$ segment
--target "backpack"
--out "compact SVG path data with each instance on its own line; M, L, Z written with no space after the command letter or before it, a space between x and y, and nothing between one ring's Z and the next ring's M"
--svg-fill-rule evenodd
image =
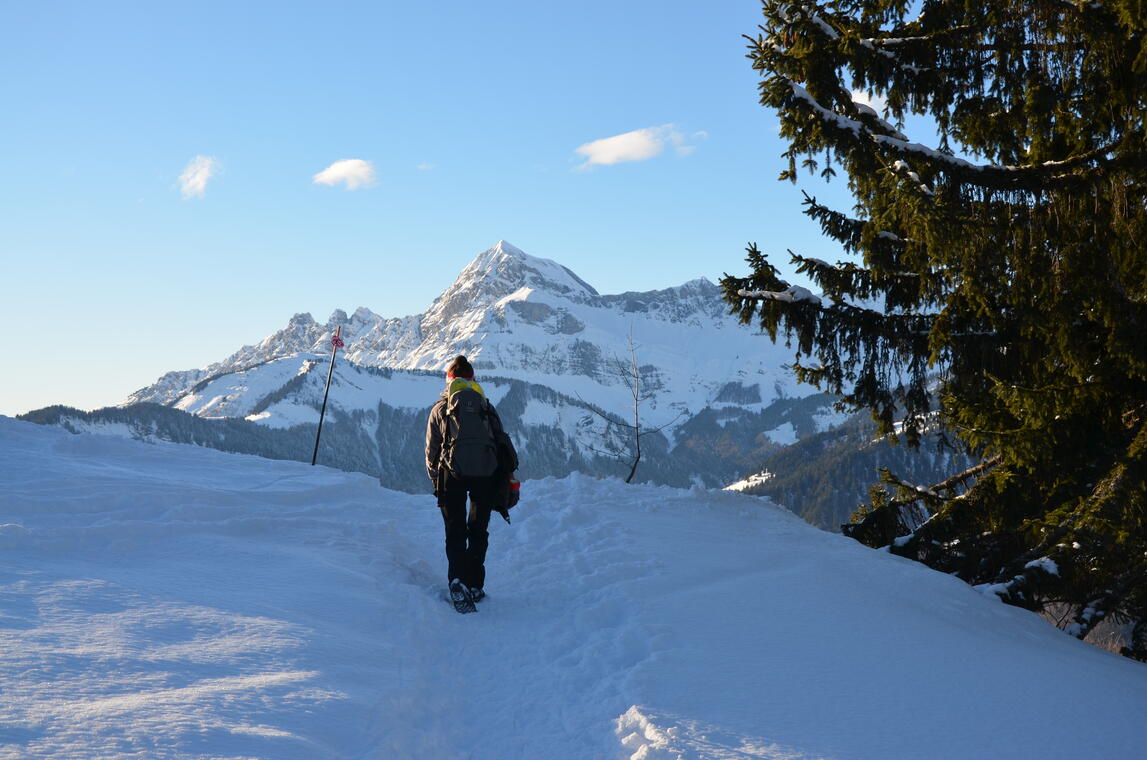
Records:
M497 449L486 399L476 383L464 383L456 390L452 388L444 409L446 426L441 456L442 468L455 478L489 477L494 473L498 465Z
M491 494L491 508L502 516L507 523L511 522L508 513L510 509L517 505L520 497L520 484L514 473L518 466L518 460L515 448L508 434L501 430L495 433L495 438L497 446L498 464L494 479L494 485Z

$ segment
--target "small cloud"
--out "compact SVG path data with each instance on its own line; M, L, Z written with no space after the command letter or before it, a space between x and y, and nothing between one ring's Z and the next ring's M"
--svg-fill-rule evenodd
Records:
M374 169L370 162L360 159L344 159L335 162L325 169L313 176L314 183L332 186L343 183L348 191L373 185L375 181Z
M888 102L884 96L874 94L866 91L852 90L851 95L852 102L869 107L879 114L884 112Z
M696 149L696 145L687 144L684 136L676 132L671 132L669 136L670 141L674 144L676 155L680 157L691 155ZM708 138L708 133L704 131L699 131L692 133L689 139L696 141L699 140L704 140Z
M696 146L686 145L686 137L671 124L650 127L588 142L576 148L576 153L587 159L574 169L584 170L596 165L610 165L626 162L643 161L658 156L667 145L672 145L677 155L684 156L692 152Z
M432 163L421 163L417 165L416 169L420 171L431 171L437 168L437 165Z
M213 157L198 155L188 163L179 177L180 188L183 199L189 199L195 197L204 198L207 185L211 178L217 173L222 166L217 159Z

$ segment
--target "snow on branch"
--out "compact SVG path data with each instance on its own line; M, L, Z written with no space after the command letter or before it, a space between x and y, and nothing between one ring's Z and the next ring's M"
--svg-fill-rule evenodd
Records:
M849 130L859 137L868 132L865 125L860 121L838 114L823 106L810 95L804 87L788 79L789 85L796 96L812 107L823 120L832 122L842 129Z
M742 289L737 292L739 297L751 299L771 300L789 303L800 302L806 302L821 306L821 299L806 288L800 286L792 285L782 291L750 290Z
M930 71L930 68L923 68L910 64L906 64L901 62L898 55L891 51L885 49L874 44L876 40L869 38L862 38L859 41L862 46L874 52L879 54L892 61L902 70L914 75L918 75L925 70Z
M1045 556L1032 561L1024 565L1024 569L1028 570L1037 568L1051 575L1058 576L1060 575L1058 564L1051 558Z
M994 595L1004 600L1013 595L1024 596L1026 586L1033 581L1030 571L1039 571L1050 576L1060 577L1060 570L1058 565L1051 557L1043 556L1024 565L1023 571L1008 580L992 583L974 584L973 589L987 596ZM1069 635L1083 638L1093 625L1088 625L1093 617L1097 623L1106 613L1089 606L1079 615L1085 620L1085 624L1075 623L1064 629Z
M907 178L917 184L919 190L930 197L934 197L934 193L932 189L927 186L916 172L911 170L910 166L902 160L898 160L893 163L892 168L895 172L904 173Z
M806 5L802 9L809 20L818 26L825 35L834 40L839 39L839 33L826 21L814 12L810 7Z
M907 140L908 138L878 114L876 110L863 103L853 100L853 104L859 112L866 115L875 120L878 125L894 137L900 139Z
M975 164L964 159L944 153L920 143L909 142L906 136L898 133L894 136L874 132L863 122L837 113L819 103L804 87L790 80L786 80L795 96L806 104L823 121L834 124L838 128L851 132L858 137L868 137L878 144L903 154L928 160L952 171L976 174L993 175L1018 180L1022 174L1076 166L1110 152L1117 147L1117 143L1109 143L1086 153L1065 159L1018 166L987 164ZM907 164L897 161L901 168L907 168Z
M975 31L976 27L966 24L940 30L927 35L919 35L903 37L861 38L861 43L870 46L895 46L907 44L933 42L938 38L970 31Z
M888 58L899 63L895 54L889 51L875 46L867 39L861 39L859 43L871 50L875 51ZM917 72L920 70L915 67L909 67Z
M815 13L813 8L806 6L798 7L794 6L787 9L798 11L798 13L803 13L805 18L818 26L828 39L840 39L841 37L829 23ZM789 15L787 10L783 6L777 10L782 22L789 23L793 22L794 17Z
M895 477L891 478L893 484L902 487L906 495L892 501L891 504L896 506L913 503L926 497L930 497L941 500L950 500L946 497L939 495L941 491L953 493L960 488L966 488L968 481L979 476L998 465L1001 457L996 456L980 462L965 470L930 486L922 486L906 482Z

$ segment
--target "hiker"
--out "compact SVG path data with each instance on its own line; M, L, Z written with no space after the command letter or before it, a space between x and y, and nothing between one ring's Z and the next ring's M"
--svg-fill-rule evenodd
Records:
M458 355L446 370L446 389L430 412L426 436L426 466L444 522L450 598L459 612L475 611L474 603L484 598L485 569L484 564L488 546L488 525L493 509L504 513L505 503L499 504L502 479L508 481L517 463L516 454L497 413L474 378L474 369L464 355Z

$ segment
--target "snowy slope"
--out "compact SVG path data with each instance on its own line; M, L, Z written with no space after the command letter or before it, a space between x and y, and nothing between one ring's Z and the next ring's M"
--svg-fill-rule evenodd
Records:
M204 381L182 396L173 407L202 417L243 417L275 427L317 423L329 367L329 357L303 352ZM345 411L373 411L381 401L395 408L425 409L432 405L443 387L443 378L439 373L394 372L378 373L353 363L337 361L330 389L335 407ZM493 401L500 399L498 384L494 382L486 389ZM285 385L292 381L295 385L286 393L282 392Z
M1147 668L1073 640L1029 614L988 599L954 579L809 527L788 513L739 494L633 486L581 477L527 482L513 526L493 525L487 599L477 615L459 616L442 600L441 523L429 498L388 491L364 476L189 447L84 435L0 418L0 758L307 758L663 758L1015 759L1141 758L1147 698Z
M306 353L292 355L243 370L218 376L199 384L173 404L175 408L203 417L242 417L276 427L317 423L326 383L329 357ZM395 408L425 410L432 406L445 386L442 373L411 370L378 371L370 367L336 360L330 391L331 407L345 411L374 411L380 402ZM482 387L493 403L499 404L507 389L506 379L482 377ZM284 393L283 387L292 380L295 384Z

